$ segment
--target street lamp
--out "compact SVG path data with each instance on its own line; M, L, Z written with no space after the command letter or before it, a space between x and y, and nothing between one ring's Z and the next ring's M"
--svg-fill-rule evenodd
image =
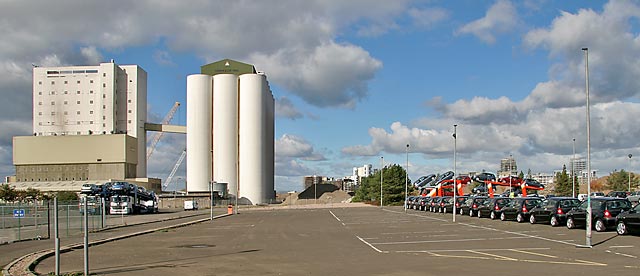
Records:
M630 173L631 165L631 160L632 154L628 154L629 160L629 166L628 177L629 175L628 184L628 191L630 194L631 190L631 171Z
M408 156L409 146L411 145L407 144L406 147L406 163L405 182L405 201L407 200L408 196L408 177L409 161ZM405 214L407 210L407 205L405 204L404 209Z
M571 168L572 186L572 197L576 197L575 184L575 144L575 138L573 138L573 157L571 163Z
M457 176L457 168L456 166L457 162L456 158L457 146L457 124L454 124L454 131L453 135L454 141L454 155L453 164L454 169L453 184L454 184L453 189L453 211L452 213L453 217L452 219L454 223L456 220L456 215L457 211L456 204L457 200L456 202Z
M380 206L382 209L383 205L383 174L384 162L384 158L382 155L381 160L381 164L380 175L381 173L380 182ZM405 207L406 205L406 198L405 200Z
M586 233L586 247L591 248L592 246L591 242L592 232L592 218L591 195L590 188L591 184L591 180L590 145L590 111L589 88L589 80L588 57L588 48L581 48L584 53L585 63L585 78L586 100L586 120L587 142L587 202Z
M509 188L510 186L509 193L510 197L513 192L512 187L512 179L513 161L512 154L510 154L509 159Z

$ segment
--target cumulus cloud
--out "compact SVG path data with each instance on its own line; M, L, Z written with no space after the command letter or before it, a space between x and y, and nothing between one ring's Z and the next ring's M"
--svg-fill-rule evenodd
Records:
M321 154L315 151L312 145L302 137L289 134L284 134L275 142L276 152L276 156L279 158L301 158L305 160L316 161L325 160L325 157Z
M161 65L174 65L174 63L169 52L160 50L156 50L153 54L153 58L155 62Z
M416 8L412 8L408 10L408 14L416 26L424 27L429 28L433 27L437 24L450 18L450 12L442 8L426 8L420 9Z
M520 23L519 22L517 11L514 5L509 0L499 0L489 8L484 17L469 23L459 28L456 32L456 34L471 34L486 43L491 44L495 43L496 39L496 35L509 32Z
M276 98L276 103L275 110L276 116L291 119L293 120L298 119L303 117L303 115L294 105L288 98L283 96L277 99Z

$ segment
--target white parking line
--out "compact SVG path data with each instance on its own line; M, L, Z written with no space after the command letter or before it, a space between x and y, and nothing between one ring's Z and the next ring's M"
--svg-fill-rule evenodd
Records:
M508 231L487 227L483 226L479 226L466 223L459 223L462 225L466 225L470 227L478 228L500 232L531 238L533 238L547 241L565 244L575 246L581 246L579 245L574 243L558 240L537 236L525 234L518 232Z
M359 240L367 245L379 253L388 253L388 251L384 251L380 250L374 246L373 245L362 238L358 236L356 236Z
M409 253L413 252L418 253L422 253L431 252L435 253L440 252L465 252L470 250L477 251L483 251L488 252L495 251L516 250L549 250L552 248L509 248L505 249L497 248L489 249L483 248L481 249L452 249L430 250L408 251L396 251L394 252L403 253Z
M619 246L609 246L609 248L632 248L635 246L631 245L623 245Z
M610 251L611 250L605 250L605 252L614 254L626 257L637 259L638 257L636 256L622 253Z
M446 240L435 240L417 241L395 242L373 243L371 244L380 245L385 245L406 244L411 244L432 243L454 242L482 241L498 240L515 239L524 239L528 237L507 237L505 238L474 238L468 239Z
M332 211L329 211L335 219L339 222L341 222L342 225L345 226L346 226L344 222L340 221L342 220L336 216Z

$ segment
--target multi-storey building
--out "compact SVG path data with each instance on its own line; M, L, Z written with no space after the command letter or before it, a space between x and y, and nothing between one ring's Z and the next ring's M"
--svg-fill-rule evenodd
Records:
M497 173L499 178L500 177L506 177L512 175L516 175L518 174L517 165L515 160L511 155L510 157L501 159L500 164L500 169Z

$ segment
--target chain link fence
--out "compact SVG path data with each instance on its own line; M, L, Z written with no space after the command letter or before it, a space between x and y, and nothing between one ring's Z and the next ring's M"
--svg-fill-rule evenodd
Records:
M45 238L50 238L53 234L54 212L53 201L35 201L37 202L6 204L0 204L0 244L23 240L29 240ZM81 206L79 201L70 201L66 202L58 202L58 229L60 237L66 237L80 234L83 230L83 206ZM89 230L93 230L103 228L102 207L99 203L89 207L88 218L88 226Z

